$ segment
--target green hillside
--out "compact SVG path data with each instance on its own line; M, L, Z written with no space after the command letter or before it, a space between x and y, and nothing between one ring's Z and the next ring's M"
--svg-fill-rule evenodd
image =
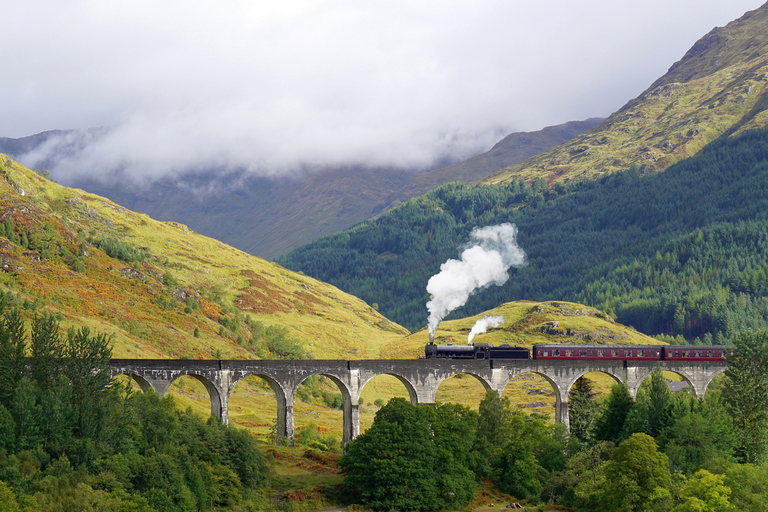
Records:
M140 358L416 358L422 353L427 334L409 332L381 315L376 308L325 283L242 252L194 232L180 224L156 221L95 195L60 186L4 157L0 159L0 290L10 293L27 321L45 313L56 315L63 328L87 326L94 332L112 335L113 357ZM492 342L514 340L515 344L529 345L536 341L573 341L576 337L604 342L654 342L647 337L616 323L602 313L576 304L571 307L590 314L572 315L569 307L523 303L491 305L492 313L508 317L508 326L480 336ZM298 436L317 435L332 445L341 439L342 412L333 402L337 389L327 381L311 382L295 405ZM258 439L269 442L276 415L276 398L268 385L254 376L236 387L230 399L230 419L234 425L248 428ZM362 429L369 427L381 403L394 396L409 396L400 382L382 375L364 389L360 415ZM177 380L170 389L181 409L190 407L204 417L210 413L210 402L204 386L189 376ZM454 378L441 387L441 401L458 401L476 409L485 391L478 382L469 387L466 379ZM476 317L442 324L438 339L464 338ZM537 400L539 412L551 413L552 400ZM539 329L546 322L554 322L571 332ZM535 381L525 383L550 394L548 383ZM527 405L528 395L520 391L517 403ZM595 338L600 333L615 333Z
M458 257L457 248L468 241L471 228L510 222L519 226L519 244L527 254L527 266L514 271L505 286L488 288L473 296L450 319L474 315L513 300L566 300L580 302L613 313L620 323L632 325L647 334L664 334L723 341L743 327L768 327L768 178L768 130L755 130L711 144L705 151L660 173L642 178L637 170L566 186L558 184L548 189L542 179L530 185L516 180L505 186L489 185L470 187L453 183L412 201L373 221L305 246L279 261L286 266L331 283L378 306L385 315L413 331L426 325L427 282L445 260Z
M632 100L594 129L550 150L531 158L520 164L506 168L482 181L487 184L504 184L516 179L532 180L543 178L548 183L558 182L567 183L637 167L642 173L664 170L673 164L697 153L708 144L724 134L729 135L768 125L768 3L721 28L716 28L697 42L682 59L638 97Z
M589 343L612 344L659 344L660 342L631 328L618 323L601 311L575 303L558 301L535 302L523 300L504 304L474 316L443 322L436 333L435 343L466 344L468 336L475 323L485 315L500 316L504 318L504 323L476 336L475 341L497 345L506 343L515 346L530 348L536 343ZM382 357L395 359L414 358L424 354L424 345L429 342L428 333L424 328L400 340L388 344L382 348Z
M60 186L0 155L0 287L14 292L30 317L42 309L60 316L63 326L82 325L114 336L114 356L121 357L259 358L272 357L376 358L381 345L403 336L408 331L392 323L362 301L324 283L253 256L196 233L179 223L159 222L92 194Z

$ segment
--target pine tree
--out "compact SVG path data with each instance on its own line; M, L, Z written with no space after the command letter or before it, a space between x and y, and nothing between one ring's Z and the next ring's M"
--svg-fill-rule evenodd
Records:
M570 433L582 442L591 442L593 434L592 429L598 410L598 404L595 398L596 394L593 388L591 380L583 376L577 379L569 393L568 401L569 415Z
M762 463L768 454L768 332L744 332L733 339L734 348L728 358L729 367L725 373L727 377L723 391L723 398L733 418L737 444L735 456L744 463Z
M613 386L610 394L595 421L594 432L594 436L596 440L611 441L615 443L619 443L625 438L624 429L625 422L629 413L634 408L634 403L626 385L618 383Z

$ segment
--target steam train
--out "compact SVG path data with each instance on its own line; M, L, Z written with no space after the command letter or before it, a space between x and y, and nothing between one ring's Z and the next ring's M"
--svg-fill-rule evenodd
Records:
M725 361L731 347L727 346L661 345L598 345L576 344L534 344L531 349L503 344L497 347L487 343L477 343L466 345L439 344L430 343L425 346L425 359L523 359L546 360L594 360L673 361Z

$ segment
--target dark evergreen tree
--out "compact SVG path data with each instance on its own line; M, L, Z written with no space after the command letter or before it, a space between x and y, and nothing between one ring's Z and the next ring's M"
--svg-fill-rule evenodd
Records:
M15 395L15 391L21 379L27 372L26 334L22 318L17 308L8 306L9 298L0 292L0 343L0 403L9 408Z
M591 379L581 376L574 384L569 393L568 401L570 433L580 441L587 444L593 440L593 426L599 407Z
M625 428L625 436L632 433L643 432L654 438L658 437L662 431L668 424L672 410L672 394L660 368L657 366L648 379L641 385L633 408L627 418Z
M32 324L30 342L30 355L29 364L31 377L41 389L45 389L52 381L52 377L60 373L64 355L63 351L64 347L59 332L59 321L54 315L45 314L35 318Z
M72 404L75 415L75 424L82 436L95 437L101 429L103 418L105 412L104 403L109 393L108 385L111 379L109 363L111 358L111 337L99 332L92 336L87 326L79 329L69 328L66 339L64 375L68 378L72 386Z
M733 417L736 437L736 457L741 461L749 463L759 463L765 461L768 454L768 332L743 332L733 340L734 348L728 359L729 366L726 375L727 379L723 389L723 397Z
M492 476L492 462L497 456L505 442L509 423L511 419L511 414L508 397L501 397L496 390L488 390L479 405L478 427L476 431L474 444L471 453L473 470L477 476L489 478Z
M612 387L611 391L597 416L594 426L594 436L597 441L611 441L618 444L626 438L625 430L624 428L627 417L634 407L634 403L626 385L618 383Z

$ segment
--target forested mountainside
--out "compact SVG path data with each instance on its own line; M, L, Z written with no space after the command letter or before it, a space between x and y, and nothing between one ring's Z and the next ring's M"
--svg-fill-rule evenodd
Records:
M607 173L620 172L635 166L642 172L659 171L694 154L723 134L734 134L768 125L768 3L723 27L716 28L697 42L682 59L638 97L630 101L596 128L563 144L486 178L483 182L501 184L517 179L532 180L542 177L549 183L595 178Z
M21 307L28 319L43 312L56 315L63 327L84 326L112 336L115 357L276 358L316 357L375 358L381 345L408 333L382 316L367 304L327 284L290 271L199 234L178 223L160 222L126 209L102 197L57 185L4 156L0 156L0 289L8 292L13 304Z
M557 183L549 188L543 178L529 184L519 179L504 185L467 186L453 183L408 202L375 220L304 246L278 261L285 266L331 283L377 307L390 319L415 331L426 324L427 281L445 260L456 257L473 227L512 222L519 227L518 242L527 255L527 266L514 271L505 286L488 288L474 296L450 318L466 317L513 300L566 300L584 303L615 315L620 323L632 325L646 334L663 333L723 342L742 327L768 328L768 130L760 129L716 141L699 154L664 171L642 177L638 169L567 185Z

